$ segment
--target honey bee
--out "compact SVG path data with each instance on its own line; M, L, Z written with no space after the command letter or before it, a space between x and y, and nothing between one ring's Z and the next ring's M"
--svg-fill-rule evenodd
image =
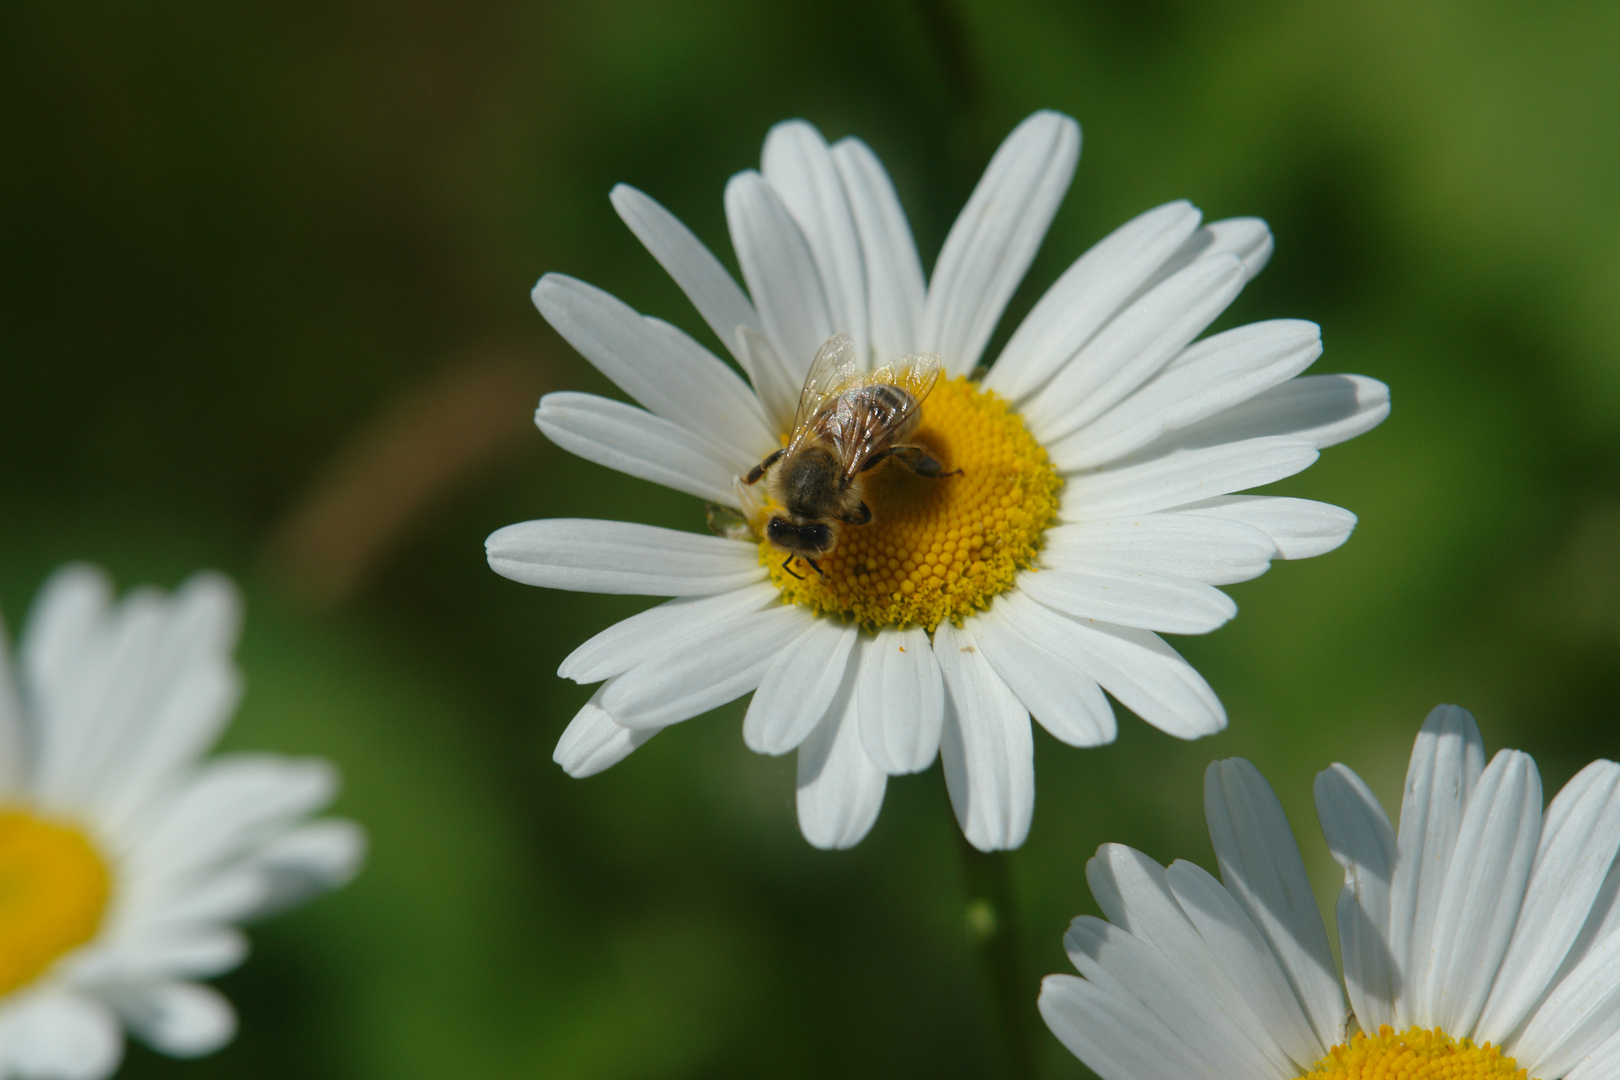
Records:
M891 458L920 476L934 480L950 475L924 446L903 441L918 427L921 404L940 376L941 364L936 354L918 354L868 373L861 370L850 335L838 334L823 345L809 368L787 445L767 456L742 479L746 485L756 484L769 473L767 491L778 508L766 523L766 539L787 554L782 566L792 574L791 561L800 557L819 574L818 558L833 549L841 526L867 524L873 515L863 498L864 473Z

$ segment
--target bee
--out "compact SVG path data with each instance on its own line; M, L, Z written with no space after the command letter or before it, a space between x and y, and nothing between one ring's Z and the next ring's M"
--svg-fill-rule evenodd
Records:
M751 487L770 473L766 490L779 508L767 521L765 538L787 554L782 566L792 574L791 561L800 557L819 574L818 558L833 549L841 526L867 524L874 516L863 498L864 474L885 460L895 460L918 475L932 480L961 473L959 469L948 474L924 446L904 441L918 426L921 404L940 376L941 362L935 354L917 354L869 373L861 370L850 335L840 333L824 343L809 368L787 444L764 458L742 481Z

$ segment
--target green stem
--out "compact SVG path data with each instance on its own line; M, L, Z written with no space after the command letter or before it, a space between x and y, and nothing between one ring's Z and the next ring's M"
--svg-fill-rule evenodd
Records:
M1000 1056L1000 1075L1007 1080L1034 1080L1037 1018L1035 985L1024 977L1021 961L1016 901L1011 876L1009 852L979 852L958 832L958 838L967 888L966 929L975 949L983 977Z

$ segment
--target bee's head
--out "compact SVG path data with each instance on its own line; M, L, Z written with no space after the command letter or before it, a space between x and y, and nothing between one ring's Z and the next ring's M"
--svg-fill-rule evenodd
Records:
M797 524L782 516L774 516L767 522L766 535L768 540L782 550L803 556L814 557L831 549L835 540L832 530L828 525L819 523Z

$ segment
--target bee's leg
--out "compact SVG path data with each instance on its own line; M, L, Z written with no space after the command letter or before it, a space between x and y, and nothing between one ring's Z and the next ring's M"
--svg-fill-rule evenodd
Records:
M800 580L804 579L803 575L796 573L791 567L791 563L796 556L793 554L789 554L782 564L783 569L792 576Z
M767 456L746 475L743 482L748 485L752 485L758 482L766 471L782 457L785 451L779 448Z
M855 515L843 516L839 519L846 523L857 525L863 525L869 523L872 519L872 513L867 505L862 501L858 512Z
M869 471L888 458L894 453L895 447L888 447L869 456L861 467L861 472Z
M801 556L808 565L820 576L824 578L825 574L820 567L817 561L808 557Z
M931 455L924 446L911 444L890 447L887 453L916 474L925 478L936 479L963 474L961 469L944 472L942 463Z

